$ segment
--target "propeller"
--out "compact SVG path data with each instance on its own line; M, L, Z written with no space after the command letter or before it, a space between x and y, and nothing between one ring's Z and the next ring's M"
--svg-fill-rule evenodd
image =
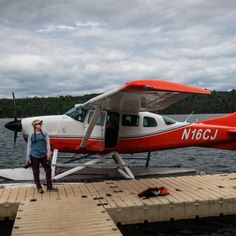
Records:
M15 148L17 137L17 133L22 131L22 129L21 120L17 120L16 111L15 95L13 91L12 93L13 99L13 112L14 120L9 122L6 124L5 125L6 128L10 130L14 131L14 146Z

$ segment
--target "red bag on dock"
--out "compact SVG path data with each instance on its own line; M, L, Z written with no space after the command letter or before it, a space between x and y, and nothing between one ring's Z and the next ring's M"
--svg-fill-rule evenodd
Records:
M147 189L139 193L138 194L139 197L142 198L146 199L151 197L164 196L169 194L169 192L167 188L163 187L148 187Z

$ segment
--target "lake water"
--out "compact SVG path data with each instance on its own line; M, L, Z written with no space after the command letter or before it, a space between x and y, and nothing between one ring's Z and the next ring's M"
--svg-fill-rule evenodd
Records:
M236 172L236 152L213 149L190 147L192 148L186 148L162 151L152 153L152 158L150 164L152 166L158 167L163 166L178 166L195 168L197 172L214 173L219 173ZM159 236L182 235L188 236L193 235L211 236L230 235L236 235L236 216L226 216L228 217L221 218L217 217L205 219L201 219L197 221L192 220L176 221L175 223L163 222L145 225L144 224L136 225L121 226L120 229L124 236L148 236L155 235ZM13 132L10 131L4 128L4 124L10 121L12 119L0 119L0 168L11 168L19 166L23 166L25 162L26 144L23 139L21 134L19 132L15 150L13 147ZM0 236L6 236L10 235L13 221L0 221ZM197 120L204 120L212 117L221 116L220 114L214 115L211 114L207 115L193 115L189 121L193 122ZM186 119L187 115L180 115L176 116L168 116L179 121L182 121ZM130 159L130 163L134 165L144 165L143 161ZM142 157L147 154L137 154L134 156Z
M219 150L215 149L201 148L192 147L188 148L185 148L170 150L155 152L153 152L151 160L150 165L154 167L167 166L176 166L196 168L197 172L213 173L232 172L236 172L236 152L232 151ZM19 132L15 149L13 146L13 132L8 130L3 125L13 119L0 119L0 168L11 168L19 166L23 166L25 162L26 144L22 136ZM197 120L202 120L217 116L222 116L223 114L207 114L202 115L194 115L190 118L189 122L193 122ZM170 117L176 120L181 121L186 119L187 115L173 115L168 117ZM134 165L144 165L144 161L130 159L128 162ZM140 157L146 156L146 154L135 154L135 156Z

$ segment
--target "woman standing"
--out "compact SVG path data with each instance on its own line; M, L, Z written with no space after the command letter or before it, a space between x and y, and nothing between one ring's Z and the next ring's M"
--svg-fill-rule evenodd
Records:
M39 193L43 193L44 192L40 182L40 164L42 165L46 173L47 192L48 191L52 191L56 190L56 189L52 187L51 170L50 160L51 158L50 152L51 152L49 137L47 133L42 131L42 129L43 121L37 119L32 122L32 124L34 132L30 135L28 136L27 151L27 164L31 164L33 172L34 180L35 184Z

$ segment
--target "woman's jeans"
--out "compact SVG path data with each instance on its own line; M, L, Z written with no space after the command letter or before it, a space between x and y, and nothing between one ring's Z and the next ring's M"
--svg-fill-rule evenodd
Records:
M32 156L30 156L31 164L33 172L34 180L35 184L38 189L42 187L40 181L40 164L42 165L44 169L46 174L46 178L47 188L52 188L51 171L51 166L49 161L47 161L47 157L46 156L42 158L36 158Z

